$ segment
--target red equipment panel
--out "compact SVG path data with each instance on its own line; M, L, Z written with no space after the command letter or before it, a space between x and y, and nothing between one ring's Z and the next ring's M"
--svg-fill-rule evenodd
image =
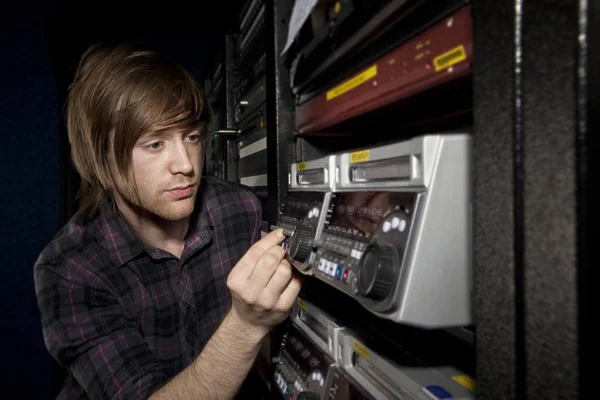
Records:
M466 6L379 59L350 78L330 88L296 108L296 127L299 135L313 133L341 122L384 106L452 80L470 74L472 67L472 27L471 7Z

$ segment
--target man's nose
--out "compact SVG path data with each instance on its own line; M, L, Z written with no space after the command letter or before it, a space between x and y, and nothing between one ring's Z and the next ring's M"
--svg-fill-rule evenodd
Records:
M190 174L193 170L193 164L191 161L190 156L186 147L183 142L177 142L172 148L170 167L170 172L173 174Z

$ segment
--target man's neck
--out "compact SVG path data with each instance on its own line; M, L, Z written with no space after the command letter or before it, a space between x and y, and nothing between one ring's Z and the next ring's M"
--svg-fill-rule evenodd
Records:
M184 248L185 240L189 227L189 218L176 221L168 221L146 211L140 209L116 195L115 200L115 205L125 220L139 238L151 246L157 248L164 250L180 258Z

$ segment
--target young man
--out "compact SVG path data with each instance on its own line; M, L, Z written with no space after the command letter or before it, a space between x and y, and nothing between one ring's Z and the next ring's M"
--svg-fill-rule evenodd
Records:
M248 188L201 175L203 160L203 136L208 114L204 93L187 71L154 52L137 51L127 46L93 48L84 55L70 89L67 111L67 126L74 164L81 177L81 209L42 252L33 269L46 346L59 363L68 370L60 399L232 399L252 366L262 340L273 326L285 320L302 284L283 255L281 231L272 232L260 239L261 204Z

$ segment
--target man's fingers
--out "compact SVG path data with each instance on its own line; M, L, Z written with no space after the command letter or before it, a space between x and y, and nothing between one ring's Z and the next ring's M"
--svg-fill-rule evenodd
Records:
M285 239L285 236L282 229L278 229L270 232L258 241L254 243L238 262L236 266L241 274L242 272L246 279L252 272L257 262L264 253L274 246L280 246L281 242Z
M271 277L265 288L265 292L267 292L269 297L272 297L276 299L281 295L288 285L293 276L293 268L287 260L282 260L276 270Z
M257 298L264 289L282 261L285 255L285 251L280 246L273 246L263 253L257 261L248 278L246 283L253 295Z
M296 300L298 296L302 286L303 278L304 278L302 274L292 269L293 275L290 281L279 298L279 301L277 302L276 309L281 310L287 310L291 308Z

